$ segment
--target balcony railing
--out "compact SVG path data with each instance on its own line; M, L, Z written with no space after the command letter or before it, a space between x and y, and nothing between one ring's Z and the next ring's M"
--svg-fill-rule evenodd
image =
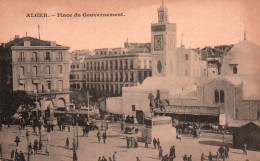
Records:
M56 58L56 61L60 61L59 62L63 61L63 58Z
M51 61L51 58L44 58L44 61Z
M18 62L25 62L25 58L18 58Z
M34 62L38 62L39 60L39 58L31 58L31 61Z

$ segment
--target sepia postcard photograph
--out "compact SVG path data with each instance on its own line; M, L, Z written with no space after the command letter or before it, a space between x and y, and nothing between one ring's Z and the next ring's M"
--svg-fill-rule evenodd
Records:
M0 161L260 161L260 0L22 0L0 0Z

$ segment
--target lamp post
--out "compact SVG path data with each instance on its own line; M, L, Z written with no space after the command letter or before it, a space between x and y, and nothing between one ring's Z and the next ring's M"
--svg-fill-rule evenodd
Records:
M223 126L223 143L224 145L223 146L225 146L225 131L228 126L228 122L226 119L226 122ZM224 149L223 161L225 161L225 151ZM224 148L225 148L226 147L224 147Z
M78 123L76 123L76 127L77 133L76 131L77 137L77 149L79 147L78 136Z

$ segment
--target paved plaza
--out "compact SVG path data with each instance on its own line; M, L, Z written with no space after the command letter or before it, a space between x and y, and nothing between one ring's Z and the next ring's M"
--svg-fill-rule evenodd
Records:
M141 161L159 161L158 157L159 151L150 144L148 149L144 147L144 143L139 143L139 148L131 148L127 149L126 144L126 135L121 132L119 123L109 123L109 128L107 131L107 140L105 145L103 142L98 143L97 136L97 131L89 131L89 137L82 137L82 129L80 126L78 130L79 138L79 147L77 151L78 161L98 161L98 158L104 156L108 159L109 155L111 157L116 150L116 161L136 161L137 155ZM223 135L205 132L202 132L200 139L193 139L192 136L182 135L181 134L182 140L177 140L173 142L160 142L163 149L163 154L169 154L170 146L175 145L176 149L176 159L174 160L182 161L184 154L192 155L193 161L199 161L200 159L201 153L205 153L206 157L211 150L213 155L216 155L217 150L222 143ZM56 125L51 133L51 139L50 144L51 154L47 157L45 150L37 152L38 154L29 156L31 161L72 161L73 151L72 149L73 127L69 133L66 127L66 131L60 131ZM26 146L25 130L19 131L18 126L14 125L9 128L5 127L5 129L0 132L0 138L3 149L3 154L4 158L10 158L12 150L18 149L20 151L25 152L27 151ZM260 152L252 151L248 151L248 155L243 155L242 150L230 148L229 158L225 161L246 161L247 159L250 161L260 161ZM34 139L40 139L33 131L31 126L26 128L31 132L30 141L33 144ZM232 135L228 135L224 138L228 145L232 146ZM16 136L20 136L21 140L19 147L17 148L14 141ZM66 137L70 137L70 149L65 148ZM46 132L46 128L42 138L44 146L47 142ZM141 136L141 128L144 127L139 125L139 131L138 136ZM27 152L25 155L27 161Z

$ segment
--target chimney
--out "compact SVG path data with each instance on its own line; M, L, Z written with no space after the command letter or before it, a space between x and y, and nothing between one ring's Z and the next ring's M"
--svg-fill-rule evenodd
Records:
M50 44L50 46L56 46L56 41L51 41Z
M19 35L15 35L15 39L18 39L19 37Z

